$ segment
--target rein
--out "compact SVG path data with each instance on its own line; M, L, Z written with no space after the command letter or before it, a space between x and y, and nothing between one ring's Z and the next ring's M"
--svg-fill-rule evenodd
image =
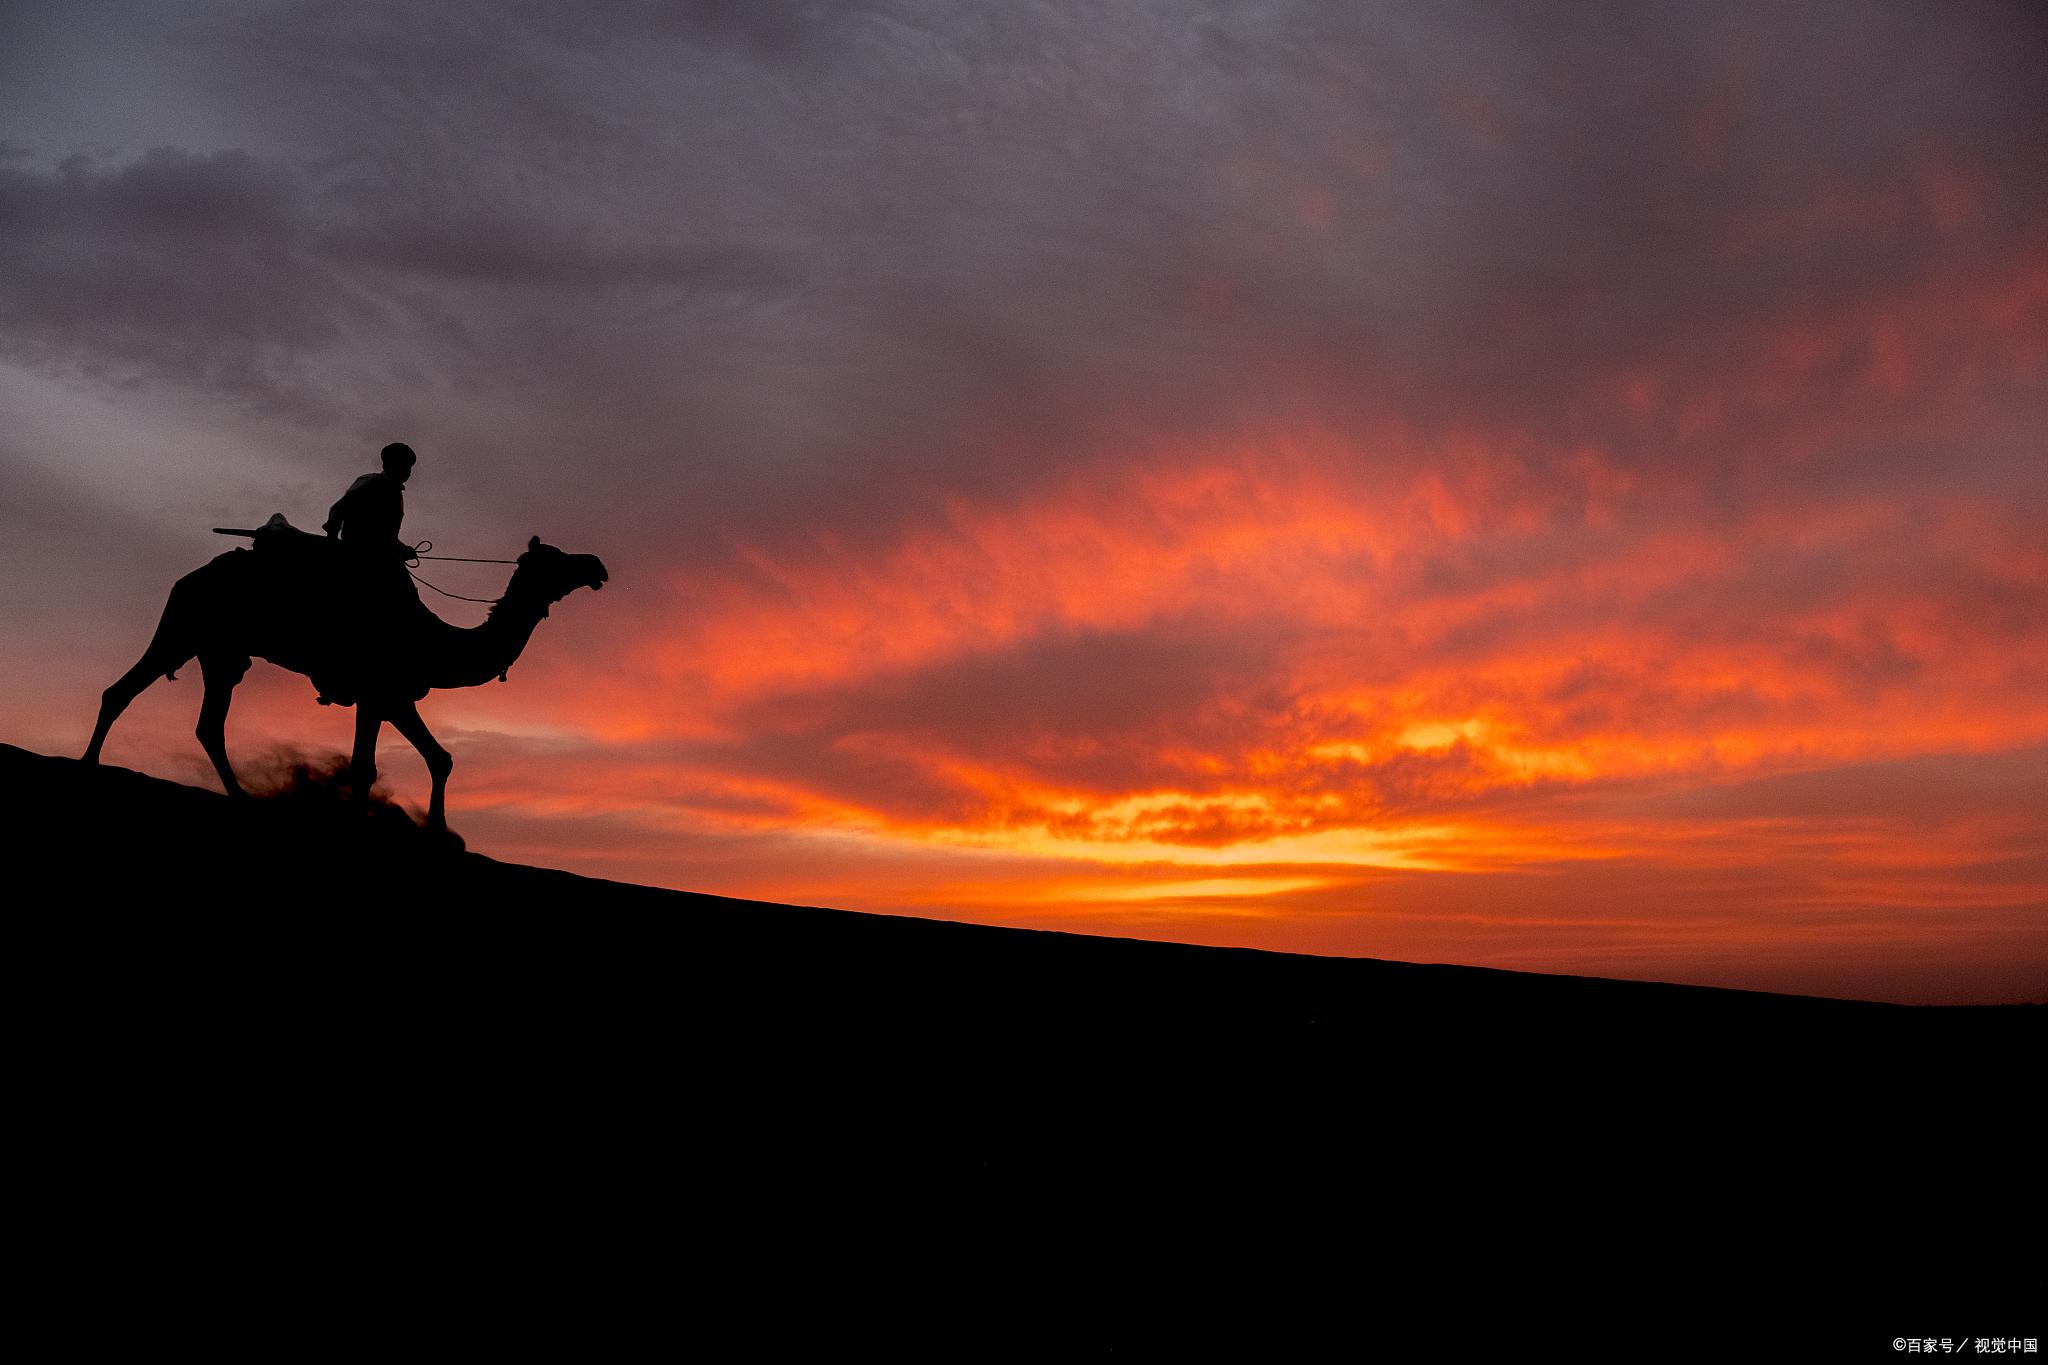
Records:
M451 562L491 563L496 564L518 564L517 559L499 559L443 556L426 553L434 547L432 540L423 540L409 547L407 563L416 563L422 560L437 560Z
M440 588L416 574L408 567L407 572L414 581L446 597L467 602L497 605L503 598L485 599L456 594Z
M448 562L490 563L497 564L517 564L516 560L476 558L432 555L426 552L433 548L432 540L423 540L409 547L410 552L406 557L407 573L418 583L446 597L467 602L491 605L496 605L502 598L485 599L456 594L440 588L413 572L412 566L423 560L434 560Z

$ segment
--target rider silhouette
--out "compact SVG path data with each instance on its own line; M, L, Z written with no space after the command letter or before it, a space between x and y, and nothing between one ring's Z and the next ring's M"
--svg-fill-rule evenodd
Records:
M417 460L412 448L403 443L391 443L381 450L382 471L359 476L333 506L323 528L329 538L339 540L342 604L338 626L356 641L356 646L369 661L404 648L405 635L417 624L420 602L406 563L414 551L398 537L404 513L402 490Z
M381 450L382 471L359 476L332 508L323 528L329 537L337 537L354 547L378 555L388 552L396 557L403 548L398 536L404 513L402 491L417 460L414 451L404 443L391 443Z

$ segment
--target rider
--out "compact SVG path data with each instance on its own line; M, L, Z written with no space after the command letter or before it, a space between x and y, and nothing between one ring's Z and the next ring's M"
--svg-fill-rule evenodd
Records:
M337 537L355 547L381 556L387 552L402 559L399 532L404 512L402 491L417 460L409 445L395 442L384 447L380 454L383 470L358 477L334 505L323 528L329 537Z
M347 581L352 579L354 607L349 614L357 628L367 631L370 638L387 641L391 627L419 606L418 594L411 582L406 562L414 552L398 538L404 512L402 490L417 460L408 444L394 442L381 449L382 471L359 476L333 506L323 528L329 538L339 538Z

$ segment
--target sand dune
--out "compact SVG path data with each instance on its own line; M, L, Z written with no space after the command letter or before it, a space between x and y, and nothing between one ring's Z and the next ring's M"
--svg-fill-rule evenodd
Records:
M2007 1331L1978 1317L1919 1326L1919 1315L2039 1304L2040 1264L2003 1248L2041 1189L2014 1107L2040 1060L2040 1009L1915 1008L1660 985L1146 943L724 900L500 863L426 835L395 811L350 820L320 785L246 804L139 775L0 747L18 888L10 919L33 1042L25 1092L49 1170L90 1170L68 1231L141 1208L178 1220L278 1197L342 1225L371 1208L380 1227L444 1205L467 1238L514 1218L506 1237L596 1239L623 1256L609 1220L652 1221L732 1258L825 1257L839 1283L869 1284L885 1261L945 1301L897 1312L863 1290L859 1320L897 1332L972 1317L956 1346L1067 1331L1070 1315L1184 1292L1244 1304L1292 1294L1303 1317L1372 1302L1412 1336L1429 1312L1462 1314L1468 1338L1540 1303L1597 1316L1661 1305L1724 1324L1792 1313L1814 1344L1904 1332ZM1111 1344L1146 1341L1140 1312Z

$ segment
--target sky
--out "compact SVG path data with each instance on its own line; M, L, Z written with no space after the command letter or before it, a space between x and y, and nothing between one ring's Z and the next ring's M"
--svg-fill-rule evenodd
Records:
M1931 1003L2048 1000L2048 536L2048 10L2030 3L1055 3L9 3L0 5L0 740L51 753L82 751L101 689L140 656L172 581L229 547L208 528L285 515L310 528L387 440L418 450L405 531L450 555L511 556L532 536L606 561L608 588L562 601L503 684L430 696L421 711L455 756L450 820L475 851L599 876L772 900L1186 941ZM260 665L236 696L229 747L249 770L348 745L351 719L295 675ZM108 761L205 785L195 670L144 694L114 731ZM424 765L389 733L379 763L400 800L425 801ZM422 575L452 593L495 596L504 569L437 562ZM425 593L446 620L471 626L484 608Z

